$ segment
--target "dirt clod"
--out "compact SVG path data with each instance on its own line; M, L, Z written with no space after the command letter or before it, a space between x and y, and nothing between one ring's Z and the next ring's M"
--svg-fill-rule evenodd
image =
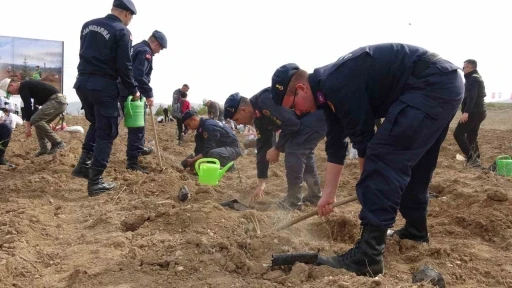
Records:
M132 232L138 230L148 219L148 215L142 212L138 212L134 215L131 215L127 217L121 222L121 226L123 227L125 231L130 231Z

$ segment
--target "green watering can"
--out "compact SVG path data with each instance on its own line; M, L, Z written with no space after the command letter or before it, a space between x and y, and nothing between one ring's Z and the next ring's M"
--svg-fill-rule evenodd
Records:
M131 101L134 96L129 96L126 101L124 105L124 121L125 127L134 128L141 127L145 127L145 98L141 97L139 101Z
M501 176L505 176L508 177L512 176L512 160L511 156L507 155L503 155L496 158L496 173Z
M234 162L231 162L225 166L221 171L220 167L220 163L217 159L213 158L203 158L198 160L195 164L195 169L198 174L199 178L199 183L201 184L214 186L218 185L218 182L229 168L233 165Z

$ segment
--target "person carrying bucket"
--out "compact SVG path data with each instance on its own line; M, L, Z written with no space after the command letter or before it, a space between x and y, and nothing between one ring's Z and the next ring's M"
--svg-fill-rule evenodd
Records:
M258 186L253 195L253 200L263 198L268 172L269 163L274 163L278 161L281 152L285 152L285 161L286 175L288 187L286 197L277 204L281 209L292 210L301 210L303 202L316 205L320 198L321 193L319 179L316 168L314 150L321 139L325 137L326 127L324 113L320 111L299 119L290 111L277 106L272 101L269 87L265 88L249 99L236 93L229 96L225 103L224 118L233 120L238 124L250 125L253 121L257 132L256 149ZM301 193L303 181L308 186L308 192L303 198ZM280 130L279 140L275 143L275 133Z
M154 56L167 47L167 41L166 37L162 32L155 30L149 38L133 46L132 51L133 75L138 87L139 91L146 100L147 104L151 107L153 106L153 93L150 85L150 81L153 68L152 64ZM145 126L140 127L128 127L128 134L126 154L127 158L127 163L126 167L128 170L139 171L146 174L150 172L147 169L139 164L138 160L139 156L145 156L153 153L153 148L149 147L144 147L145 141ZM124 114L125 104L130 94L124 87L122 83L118 81L120 93L119 103Z
M211 158L218 159L222 168L242 155L238 139L232 130L224 124L216 120L200 118L195 110L188 110L183 115L181 121L191 130L196 130L196 134L194 138L196 144L193 157L187 157L184 161L185 165L182 165L186 168L194 169L195 162L202 158ZM228 170L228 172L232 172L235 168L234 163Z
M135 6L131 0L114 0L110 13L104 17L90 20L84 23L81 28L80 39L80 61L77 68L78 74L74 87L84 109L86 119L91 122L82 146L82 153L78 162L72 173L73 176L88 179L87 191L89 197L95 197L116 188L116 183L104 181L102 176L108 165L114 140L118 137L119 113L119 91L117 80L121 80L123 84L136 101L141 97L134 80L131 56L131 33L127 27L137 12ZM104 37L106 32L111 37ZM98 29L89 29L96 26ZM98 33L100 29L103 33Z

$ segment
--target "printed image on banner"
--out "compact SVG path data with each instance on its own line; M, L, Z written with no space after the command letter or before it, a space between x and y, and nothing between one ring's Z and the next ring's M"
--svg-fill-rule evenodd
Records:
M50 84L55 87L62 93L63 81L63 63L64 41L59 41L0 36L0 80L7 77L21 81L30 79L34 80L43 81Z

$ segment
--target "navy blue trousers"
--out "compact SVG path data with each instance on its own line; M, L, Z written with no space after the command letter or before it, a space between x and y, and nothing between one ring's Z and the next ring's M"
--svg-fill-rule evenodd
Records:
M446 137L449 126L462 100L464 89L464 85L460 71L442 72L434 65L417 78L410 77L405 90L399 99L390 108L381 126L377 131L367 148L363 172L356 186L357 195L362 207L359 217L363 224L370 224L383 228L389 228L394 225L398 209L406 220L411 219L425 219L427 214L428 200L428 187L436 167L441 145Z
M4 122L3 122L1 123L0 124L0 159L2 159L5 155L6 150L9 144L12 133L12 127L8 124Z
M301 124L300 129L296 135L285 145L285 157L284 161L286 169L287 186L296 186L301 185L305 180L308 185L314 184L318 186L319 182L316 166L314 151L320 140L325 137L327 127L323 110L318 110L307 115L301 119Z
M84 109L86 118L90 124L89 128L86 134L82 148L83 152L93 153L93 158L91 164L92 169L104 170L108 165L113 143L118 135L118 122L119 112L118 107L119 89L116 82L102 77L78 77L74 87Z

